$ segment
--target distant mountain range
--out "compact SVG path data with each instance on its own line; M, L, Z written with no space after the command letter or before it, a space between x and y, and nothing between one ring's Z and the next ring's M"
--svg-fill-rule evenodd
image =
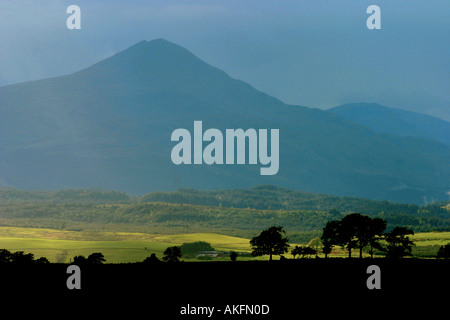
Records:
M444 120L431 116L403 110L385 107L375 103L351 103L329 109L329 111L337 114L349 120L365 126L374 131L404 137L408 136L436 140L450 146L450 123Z
M327 111L286 104L255 89L247 83L231 78L224 72L207 64L182 47L162 39L143 41L86 69L70 75L0 87L0 185L27 189L55 189L97 187L137 194L160 190L174 190L180 187L190 187L199 189L246 188L263 184L271 184L306 191L421 204L425 201L446 200L450 189L449 146L432 139L409 137L394 133L386 134L338 114L339 108ZM280 168L277 175L261 177L258 165L173 165L170 155L175 143L171 141L171 133L178 128L186 128L192 132L194 120L202 120L204 128L233 129L280 129Z

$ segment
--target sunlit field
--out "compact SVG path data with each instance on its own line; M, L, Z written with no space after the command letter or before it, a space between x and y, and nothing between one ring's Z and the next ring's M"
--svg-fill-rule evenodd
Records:
M101 252L105 257L107 263L117 263L140 262L153 253L162 259L164 250L168 247L190 242L201 241L209 242L217 251L234 251L242 253L251 253L249 239L229 236L213 233L169 234L155 234L119 232L72 231L34 228L0 227L0 249L4 248L10 251L21 251L34 254L34 258L45 257L51 262L69 263L74 256L81 255L87 256L94 252ZM415 242L416 246L413 251L414 255L422 257L435 257L439 246L450 243L450 232L431 232L427 233L418 233L411 237ZM330 256L339 257L345 257L349 254L343 248L335 247ZM256 258L246 256L237 258L240 260L259 259L265 260L269 257L260 257ZM355 249L352 254L356 258L360 253ZM182 258L187 261L196 261L196 258ZM285 258L292 258L291 254L285 254ZM228 256L224 256L221 260L229 260ZM368 256L368 252L364 252L364 257ZM323 257L319 250L318 257ZM292 249L296 244L291 244Z

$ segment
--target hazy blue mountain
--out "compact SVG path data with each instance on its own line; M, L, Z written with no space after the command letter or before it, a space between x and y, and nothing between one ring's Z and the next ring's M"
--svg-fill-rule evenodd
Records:
M0 87L0 182L4 185L27 189L52 189L98 187L137 194L158 190L174 190L180 187L191 187L201 189L232 188L246 188L262 184L271 184L313 192L420 203L424 201L448 199L446 192L450 189L449 147L431 140L398 137L377 133L330 112L285 104L207 64L182 47L159 38L149 42L143 41L86 69L70 75ZM194 120L203 120L203 128L234 129L263 128L280 130L280 169L276 176L263 176L259 174L260 165L174 165L169 155L175 143L170 140L172 131L178 128L186 128L192 132Z
M340 115L347 119L363 125L377 132L385 133L404 137L408 136L422 138L434 139L450 146L450 123L442 119L427 115L393 108L389 108L375 103L351 103L329 109L329 111Z

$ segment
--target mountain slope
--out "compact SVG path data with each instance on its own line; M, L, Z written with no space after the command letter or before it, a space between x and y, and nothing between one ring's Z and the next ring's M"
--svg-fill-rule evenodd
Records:
M398 136L406 136L422 138L434 139L450 146L450 123L444 120L431 116L403 110L385 107L375 103L351 103L332 108L328 110L356 123L366 126L372 130L378 132L390 134Z
M450 189L449 148L439 143L412 138L401 138L377 133L329 112L304 107L287 105L207 64L182 47L161 39L150 41L143 41L86 69L70 75L13 85L0 88L0 180L5 185L26 189L51 189L97 187L139 194L157 190L173 190L179 187L192 187L201 189L222 188L245 188L260 184L272 184L315 192L419 203L447 198L446 192ZM259 174L260 165L174 165L169 155L175 143L170 140L171 134L176 128L186 128L192 132L194 120L203 120L203 130L210 128L226 129L249 128L280 129L280 169L276 176L263 176Z

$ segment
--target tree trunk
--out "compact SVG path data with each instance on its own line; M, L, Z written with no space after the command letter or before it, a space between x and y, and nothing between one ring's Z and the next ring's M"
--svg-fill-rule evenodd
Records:
M361 247L359 248L360 252L360 256L358 257L362 258L362 255L363 247Z

